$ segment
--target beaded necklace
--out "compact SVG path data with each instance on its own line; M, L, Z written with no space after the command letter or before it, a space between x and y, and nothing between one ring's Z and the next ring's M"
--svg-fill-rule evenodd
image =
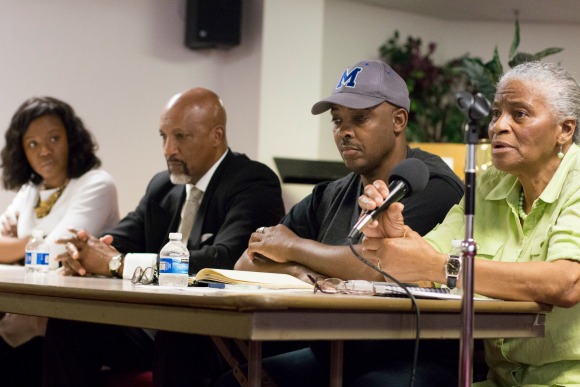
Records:
M523 221L525 221L528 215L528 214L525 213L523 208L524 202L524 193L522 189L519 199L518 206L518 214L520 218Z
M36 214L39 219L44 217L48 215L57 201L68 184L69 180L67 179L63 185L59 186L55 192L49 196L46 200L42 201L41 200L40 196L39 196L37 204L34 209L35 209Z

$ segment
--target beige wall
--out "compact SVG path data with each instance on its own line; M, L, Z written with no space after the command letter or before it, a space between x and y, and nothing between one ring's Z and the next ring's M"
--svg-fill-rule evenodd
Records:
M49 94L70 102L97 138L104 167L113 174L119 188L121 211L124 215L136 205L153 173L165 168L158 135L158 117L161 107L172 94L193 86L203 86L214 90L222 96L228 110L228 137L232 148L273 166L272 156L319 159L338 159L330 133L330 122L328 115L310 116L310 105L329 93L336 79L346 66L361 59L378 57L377 49L397 28L403 36L411 34L439 44L436 59L440 61L467 52L489 58L496 43L503 59L507 55L513 32L513 23L471 23L432 18L341 0L244 0L242 45L229 50L192 51L183 46L184 24L184 0L0 0L0 128L6 128L13 112L22 101L32 95ZM521 23L522 50L533 52L549 46L562 46L566 51L551 59L560 61L580 78L580 65L575 59L579 48L580 25ZM289 185L284 188L288 204L307 194L310 187ZM14 193L0 191L0 208L5 208Z
M203 86L214 90L221 95L228 110L229 127L228 134L231 146L256 158L257 151L261 42L262 1L244 1L243 45L226 51L215 50L193 51L184 46L184 0L49 0L0 0L0 128L6 128L14 111L23 100L33 95L52 95L71 103L98 140L103 165L114 177L118 186L122 215L134 208L142 196L148 181L155 172L165 169L158 129L159 114L164 103L174 94L194 86ZM0 208L4 208L14 193L0 192Z

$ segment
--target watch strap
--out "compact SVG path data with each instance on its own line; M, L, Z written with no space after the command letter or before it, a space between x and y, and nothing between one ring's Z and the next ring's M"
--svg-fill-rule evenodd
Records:
M451 289L452 289L456 288L457 284L457 277L453 276L447 276L447 287Z

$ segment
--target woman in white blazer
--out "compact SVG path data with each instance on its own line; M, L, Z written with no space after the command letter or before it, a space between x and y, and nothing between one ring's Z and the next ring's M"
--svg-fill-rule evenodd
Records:
M32 97L24 102L14 114L5 136L5 145L0 154L4 189L19 190L12 202L0 217L0 264L22 263L26 245L34 229L42 230L52 256L64 251L64 246L55 244L55 240L70 235L67 227L85 228L95 235L117 224L119 217L116 187L111 176L105 171L97 169L102 163L95 153L97 147L90 133L70 105L53 97ZM40 384L42 340L33 338L44 335L46 319L9 314L5 314L0 322L0 379L4 385L29 385Z

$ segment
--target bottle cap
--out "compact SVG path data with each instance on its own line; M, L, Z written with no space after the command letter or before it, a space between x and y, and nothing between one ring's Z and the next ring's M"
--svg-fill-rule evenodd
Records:
M40 239L44 238L44 231L42 230L36 229L32 231L32 237L36 239Z
M461 249L462 247L463 240L452 240L452 248L455 249Z
M174 239L181 240L182 238L182 233L170 233L169 235L169 239Z

